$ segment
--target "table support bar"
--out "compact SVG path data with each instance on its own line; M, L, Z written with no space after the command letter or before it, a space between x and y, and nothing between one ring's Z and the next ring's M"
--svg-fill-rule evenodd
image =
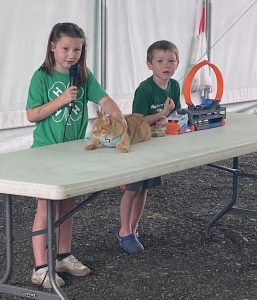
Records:
M18 287L11 285L1 284L0 287L0 293L8 294L9 295L13 295L17 296L31 299L44 300L60 300L60 297L54 294L52 294L35 290L28 289L26 288Z
M243 209L244 208L234 207L234 206L237 200L238 194L238 187L239 177L245 177L257 179L257 174L251 173L246 173L242 171L239 170L238 157L234 157L236 158L233 158L233 168L229 168L212 164L207 165L224 171L226 171L232 173L233 175L232 194L231 199L228 204L209 221L205 228L203 232L203 235L205 239L210 239L210 235L211 229L218 220L222 218L225 214L242 215L252 217L257 217L257 211L255 210Z

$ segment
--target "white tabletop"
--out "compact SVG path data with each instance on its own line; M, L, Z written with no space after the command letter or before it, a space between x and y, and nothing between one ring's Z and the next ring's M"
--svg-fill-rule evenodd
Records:
M176 136L170 135L163 137L153 138L149 141L131 146L129 153L120 153L114 148L102 148L92 151L84 151L85 140L70 142L10 153L0 155L0 193L20 195L58 200L102 190L120 185L174 172L250 153L257 152L257 115L241 114L227 114L226 126L183 134Z

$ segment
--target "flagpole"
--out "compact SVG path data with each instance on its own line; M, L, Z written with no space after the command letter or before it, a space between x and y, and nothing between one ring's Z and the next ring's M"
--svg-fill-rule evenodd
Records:
M209 62L211 62L211 42L212 24L212 0L206 0L206 32L205 30L207 45L207 57ZM210 88L206 88L205 90L204 88L204 98L209 98L208 96L211 92ZM210 72L210 69L209 70Z

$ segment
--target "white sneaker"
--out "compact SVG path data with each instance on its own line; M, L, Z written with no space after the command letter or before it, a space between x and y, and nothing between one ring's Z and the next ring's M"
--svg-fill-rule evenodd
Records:
M48 271L48 266L45 267L40 269L36 271L34 268L33 271L31 279L32 283L39 285L41 285L45 288L47 289L51 289L52 287L49 276ZM61 277L56 274L55 275L56 281L59 286L61 286L65 285L65 283L63 279Z
M91 271L88 267L84 265L72 255L69 255L69 256L61 260L60 261L56 260L56 269L55 267L56 272L66 272L71 274L75 276L84 276L88 275Z

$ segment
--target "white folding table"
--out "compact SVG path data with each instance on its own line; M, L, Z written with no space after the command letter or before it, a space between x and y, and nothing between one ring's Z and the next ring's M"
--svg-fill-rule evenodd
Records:
M21 195L35 198L43 198L48 199L48 228L43 232L48 232L48 245L53 245L55 227L59 224L54 222L53 209L53 200L60 200L75 196L93 193L91 197L95 197L100 191L124 184L171 173L207 164L214 166L213 163L233 157L233 169L219 167L233 173L234 178L232 199L225 208L212 219L205 230L205 236L209 237L211 227L224 213L255 214L255 211L233 208L236 201L238 176L242 175L238 169L238 157L250 153L257 152L257 115L239 114L232 114L228 113L225 126L216 128L188 133L176 136L172 135L155 138L145 142L131 146L129 153L119 153L115 148L102 148L92 151L85 151L86 140L81 140L10 153L0 155L0 193L6 194L6 228L7 244L6 271L0 282L0 293L10 294L33 299L68 299L62 289L56 284L54 274L55 249L48 247L48 258L50 279L55 293L51 294L35 290L18 287L8 284L12 272L13 246L12 195Z

